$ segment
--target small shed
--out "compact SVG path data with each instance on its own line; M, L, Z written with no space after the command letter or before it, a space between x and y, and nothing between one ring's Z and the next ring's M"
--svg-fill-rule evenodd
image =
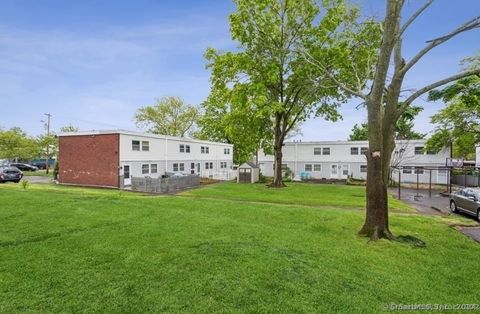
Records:
M254 183L259 181L259 174L260 170L258 166L251 162L248 162L244 163L238 167L238 171L237 182L240 183Z

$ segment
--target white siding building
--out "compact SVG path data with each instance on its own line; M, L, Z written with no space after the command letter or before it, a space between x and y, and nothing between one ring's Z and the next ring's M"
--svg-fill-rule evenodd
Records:
M283 148L283 167L287 167L292 170L295 175L306 174L313 179L345 179L349 176L360 179L366 179L367 165L365 153L368 148L368 141L322 141L320 142L286 142ZM444 167L446 160L450 155L448 147L436 154L427 153L424 149L425 140L411 140L409 141L397 141L395 151L392 157L392 166L402 166L402 182L416 182L418 172L420 182L429 182L429 175L428 167ZM267 176L273 176L274 162L274 157L259 152L258 161L261 173ZM447 184L447 170L434 170L432 174L432 183Z
M232 171L233 161L233 145L229 144L145 133L120 130L97 131L64 133L59 136L60 178L60 183L91 185L112 186L117 187L131 185L131 177L149 177L156 178L169 173L195 174L205 177L223 180L234 179L236 172Z

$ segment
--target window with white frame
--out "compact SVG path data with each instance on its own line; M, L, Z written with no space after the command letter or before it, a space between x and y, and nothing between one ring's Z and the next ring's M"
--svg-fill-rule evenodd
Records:
M319 147L315 147L314 150L314 155L321 155L321 148Z
M413 171L413 167L409 166L404 166L402 170L403 174L412 174Z
M201 153L204 154L209 154L209 147L207 146L201 146Z
M140 141L136 140L132 140L132 150L135 151L140 151Z
M154 174L158 173L158 165L156 164L150 164L150 173Z
M316 172L320 172L321 170L321 165L319 164L314 164L313 167L313 171Z
M424 147L422 146L417 146L419 147L415 147L414 150L414 154L417 155L423 155L424 153Z
M141 142L142 144L142 151L149 151L149 141L143 141Z
M362 173L366 173L367 171L367 165L360 165L360 172Z
M310 172L313 170L312 164L305 164L304 169L305 171Z
M360 150L360 154L364 155L367 154L368 150L368 147L361 147Z
M358 155L359 153L359 148L357 147L352 147L350 148L351 154L352 155Z
M184 163L179 163L179 171L184 171L185 169Z
M149 164L142 164L142 174L149 174Z
M180 144L179 147L179 151L180 153L184 153L185 151L185 145L184 144Z
M220 168L222 169L226 169L227 167L227 162L220 162Z
M224 148L224 154L226 155L230 155L230 148Z
M415 174L424 174L425 171L423 167L415 167Z
M213 169L213 162L206 162L205 165L205 169Z
M190 145L185 145L185 151L186 153L190 153Z
M177 163L173 163L173 171L175 172L179 171L179 164Z
M325 147L323 148L322 149L322 154L325 155L330 155L330 149L329 147Z

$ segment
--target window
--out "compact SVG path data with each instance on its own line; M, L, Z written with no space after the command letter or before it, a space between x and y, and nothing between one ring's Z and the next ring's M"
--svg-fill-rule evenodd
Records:
M426 153L428 155L435 155L435 152L430 150L427 150Z
M330 148L328 147L324 147L322 150L322 154L325 155L330 155Z
M179 171L184 171L185 170L184 163L180 163L179 166Z
M178 171L178 163L174 163L173 166L173 171L176 172Z
M149 151L149 141L142 141L142 151Z
M421 147L415 147L414 150L414 154L417 155L423 155L424 153L424 148L423 146Z
M132 150L135 151L140 151L140 141L136 140L132 140Z
M404 169L402 170L403 174L412 174L412 167L408 166L402 168Z
M156 164L150 164L150 173L155 174L158 172L158 165Z
M424 174L424 168L422 167L415 167L415 174Z
M184 144L180 144L179 147L179 149L180 153L184 153L185 151L185 145Z
M207 146L201 146L201 153L204 154L209 154L209 147Z
M191 163L191 169L195 169L195 163Z
M315 147L314 150L314 155L321 155L321 148L317 147Z
M222 169L226 169L227 167L227 162L220 162L220 168Z
M147 164L142 164L142 174L149 174L149 165Z
M305 169L304 167L305 171L311 172L312 170L312 164L305 164Z
M313 171L318 172L322 171L321 170L321 165L319 164L314 164L313 167Z
M366 173L367 171L367 165L360 165L360 172L362 173Z
M351 152L351 155L358 155L359 153L359 148L357 147L352 147L350 148Z
M190 153L190 145L185 145L185 151L186 153Z
M282 171L284 171L288 169L288 165L286 164L282 164Z
M213 169L213 162L206 162L205 165L205 169Z
M360 150L360 154L364 155L367 154L368 150L368 147L361 147Z
M230 148L224 148L224 154L226 155L230 155Z

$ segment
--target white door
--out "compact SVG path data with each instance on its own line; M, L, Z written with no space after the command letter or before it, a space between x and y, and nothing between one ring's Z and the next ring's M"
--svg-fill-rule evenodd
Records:
M349 164L342 164L339 169L341 173L340 174L340 178L343 179L347 179L349 174Z
M339 165L336 164L332 164L331 167L331 171L330 178L334 179L338 179L339 177Z
M123 168L124 186L128 186L131 185L131 180L130 165L124 165Z

